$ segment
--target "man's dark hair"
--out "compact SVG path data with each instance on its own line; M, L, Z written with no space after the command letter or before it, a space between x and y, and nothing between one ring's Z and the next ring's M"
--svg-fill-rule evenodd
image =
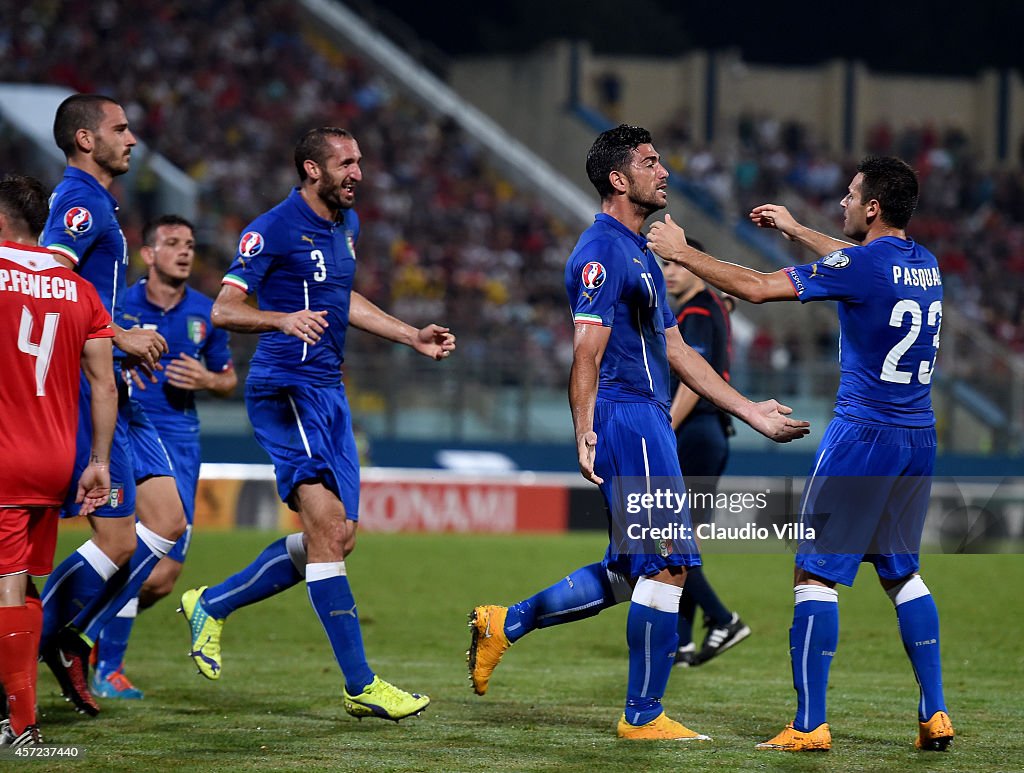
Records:
M146 223L142 232L142 237L143 245L151 247L155 246L155 239L157 229L162 226L185 226L195 233L195 228L193 224L185 218L178 215L170 214L160 216Z
M856 170L863 175L861 190L861 203L867 203L873 199L878 201L881 208L881 220L888 225L901 230L906 228L917 206L919 189L917 177L913 169L904 161L895 157L868 156L861 161Z
M12 227L18 229L26 229L29 235L39 235L45 226L48 214L48 194L40 181L32 177L20 175L9 175L0 180L0 212L14 221Z
M327 142L327 137L334 137L344 139L350 139L354 136L347 130L336 127L320 127L309 131L302 137L296 146L294 157L296 169L299 176L300 182L306 180L308 176L303 165L306 160L311 160L323 167L330 152Z
M75 136L77 131L83 128L95 132L99 127L103 118L103 104L119 104L108 96L93 94L74 94L63 101L58 108L54 120L53 133L56 144L69 158L77 152Z
M596 138L587 155L586 166L587 175L602 199L612 195L613 189L609 180L609 174L613 171L623 171L629 164L633 150L641 144L651 143L652 139L649 131L640 127L623 124L604 132Z

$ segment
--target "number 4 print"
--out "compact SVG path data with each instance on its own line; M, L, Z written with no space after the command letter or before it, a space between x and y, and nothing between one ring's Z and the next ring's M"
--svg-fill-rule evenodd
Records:
M34 320L29 309L23 306L18 336L18 348L22 352L36 358L35 373L37 396L45 396L45 381L49 369L60 313L46 313L40 338L37 344L31 341Z

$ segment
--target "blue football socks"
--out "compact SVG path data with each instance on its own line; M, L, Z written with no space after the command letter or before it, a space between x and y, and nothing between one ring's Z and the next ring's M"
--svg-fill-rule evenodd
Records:
M100 594L75 616L71 625L91 643L99 639L103 629L128 602L137 598L142 586L160 559L164 557L174 545L173 541L160 536L141 523L136 523L137 547L127 567L120 569L105 585Z
M803 732L810 732L826 721L826 694L830 667L837 649L839 628L838 594L834 589L815 585L801 585L794 589L796 601L790 633L790 652L794 685L798 698L797 712L794 721L794 729Z
M513 643L534 629L557 625L594 616L615 603L606 571L599 562L578 569L558 582L508 609L504 630L509 642Z
M911 579L889 592L895 607L900 634L920 688L920 700L918 708L919 721L926 722L936 711L947 711L944 699L940 653L939 618L935 602L926 585L918 575L914 575Z
M267 546L255 560L239 572L217 585L209 587L201 597L202 608L211 616L217 619L224 619L237 609L255 603L296 585L305 577L305 553L302 547L302 533L297 533L280 539Z
M97 659L96 670L102 678L120 669L123 663L134 623L138 607L138 600L134 599L127 604L107 624L103 629L97 642Z
M90 539L72 553L54 569L46 581L42 596L44 620L40 647L46 647L57 633L82 609L100 594L105 584L116 572L118 568Z
M350 695L358 695L374 680L374 674L366 660L355 602L346 576L344 562L307 563L306 572L307 591L312 605L329 639L337 661L345 677L346 689Z
M634 590L627 618L627 641L629 649L629 673L625 711L626 722L639 726L654 720L663 710L661 703L668 681L678 644L677 621L681 588L640 577Z

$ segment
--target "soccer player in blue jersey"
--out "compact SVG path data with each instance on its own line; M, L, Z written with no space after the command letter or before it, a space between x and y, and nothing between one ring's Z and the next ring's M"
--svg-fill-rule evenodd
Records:
M792 723L758 748L793 751L828 750L832 743L826 708L828 672L837 647L839 625L837 584L852 585L861 561L870 561L895 608L899 631L920 688L917 749L945 750L955 735L943 697L937 607L919 572L919 548L936 452L935 420L929 395L942 315L942 284L937 262L930 252L907 237L906 228L918 201L916 173L903 161L889 157L867 157L861 163L841 204L845 213L843 234L857 244L835 239L801 226L782 205L763 205L752 210L751 219L760 227L774 228L823 257L814 262L766 274L715 259L686 245L685 232L670 220L652 225L648 243L663 258L678 262L724 291L752 302L834 300L839 302L841 376L833 420L825 432L804 493L801 515L816 534L798 547L795 570L795 604L789 644L798 709Z
M359 511L359 460L341 374L347 329L352 326L404 345L425 356L441 361L455 349L455 339L448 329L432 324L418 330L391 316L352 290L360 225L353 206L362 176L360 148L350 132L327 126L309 131L296 145L294 159L300 183L284 201L251 223L240 238L238 253L225 278L213 310L214 323L229 330L262 334L246 382L246 406L257 439L274 461L280 498L298 513L304 531L270 544L252 565L217 586L185 592L181 609L191 627L193 658L202 673L212 680L220 675L220 636L224 618L233 610L289 587L305 577L310 601L328 637L345 680L343 699L345 711L355 717L372 716L395 720L422 712L430 702L428 696L402 690L377 677L366 661L355 602L348 583L344 558L354 549ZM245 302L250 293L258 297L258 308Z
M670 486L675 493L684 491L669 414L670 368L694 391L780 443L807 434L807 423L786 417L790 410L772 400L754 404L730 387L701 356L684 343L667 300L663 272L639 231L650 214L666 206L668 174L645 129L624 125L598 135L587 156L587 174L601 197L601 214L581 236L565 267L566 288L575 323L574 352L569 389L581 474L599 486L611 512L610 534L629 520L622 496L638 494L631 487ZM636 740L708 740L666 716L661 704L678 644L677 617L687 567L701 564L696 545L686 532L690 519L684 509L673 526L678 538L662 542L655 553L647 540L622 541L613 536L603 560L576 570L556 584L511 607L481 605L470 614L471 644L468 654L470 677L476 694L485 695L495 666L509 646L531 630L586 618L620 602L631 601L627 621L629 665L625 707L617 726L618 737Z
M104 628L97 643L97 661L90 686L97 697L141 699L144 694L130 682L123 670L124 656L136 614L169 594L180 574L191 539L196 490L200 471L199 421L196 409L196 392L207 391L219 397L228 397L237 385L226 332L213 326L211 319L213 300L187 286L195 255L194 226L178 215L164 215L144 225L141 255L148 268L147 276L128 289L125 296L123 316L127 324L158 331L168 343L155 384L138 378L135 394L158 432L173 466L174 476L189 526L168 554L159 561L144 584L137 599L130 600Z
M729 457L729 436L735 433L728 415L674 378L672 384L671 422L676 434L677 454L689 491L703 498L690 510L693 526L713 521L714 506L705 506L704 501L713 501L719 478L724 471ZM678 626L679 642L674 665L686 667L701 665L747 638L751 630L740 617L725 606L706 577L703 565L690 567L681 601ZM687 344L705 358L723 379L729 380L731 333L729 313L722 299L699 278L678 264L666 262L663 267L667 291L671 299L680 333ZM702 610L706 629L701 647L698 651L692 639L694 617L698 607ZM698 249L702 249L694 238L688 242Z
M126 379L119 378L119 414L110 463L111 493L109 502L89 515L93 536L52 571L43 591L44 624L40 653L57 678L64 694L80 711L94 716L100 710L88 687L88 656L101 629L139 590L145 578L185 530L185 519L166 453L140 405L131 397ZM159 358L166 350L166 342L157 331L131 326L122 318L128 251L117 218L117 202L108 190L114 179L128 171L132 148L136 143L121 105L102 95L76 94L63 101L56 112L53 131L56 143L67 157L67 169L51 198L50 211L41 241L59 260L93 283L113 320L115 355L121 374L137 365L150 373L159 369ZM88 418L88 383L83 378L74 480L86 469L91 442ZM78 515L78 507L68 501L63 515Z

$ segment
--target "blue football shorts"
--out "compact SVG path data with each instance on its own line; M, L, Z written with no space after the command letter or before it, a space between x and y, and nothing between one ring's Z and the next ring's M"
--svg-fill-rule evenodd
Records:
M177 490L181 498L187 522L186 531L181 535L167 557L184 564L190 543L193 527L196 495L201 463L200 444L198 434L192 433L177 435L164 432L161 437L165 449L172 463Z
M136 485L150 478L164 476L173 477L175 473L171 459L158 431L146 414L142 404L132 397L129 401L129 433L134 461L134 474Z
M269 455L274 465L279 496L291 509L296 509L293 497L298 484L320 482L342 500L348 520L358 520L359 506L359 456L353 432L352 421L343 385L277 385L250 379L246 385L245 395L248 414L257 441Z
M118 416L112 443L110 463L111 494L109 500L91 514L96 517L122 517L134 515L136 506L135 467L132 445L130 438L131 408L128 386L118 379ZM88 465L92 449L91 387L83 374L80 379L79 417L76 441L76 456L70 487L61 511L61 518L76 517L80 507L74 502L80 476Z
M650 507L638 504L642 496L659 490L685 493L685 486L679 465L675 438L667 413L659 406L651 403L619 402L598 399L595 407L594 430L597 435L595 454L595 473L605 481L600 487L609 511L609 546L602 564L609 570L632 578L654 575L669 566L698 566L701 562L698 547L693 539L688 506ZM672 537L666 539L638 537L640 527L671 528Z
M814 537L803 540L798 547L796 561L798 567L814 575L851 587L862 561L873 563L879 576L886 579L899 579L918 571L921 534L927 513L936 453L936 434L934 428L906 428L846 421L838 418L831 421L820 444L815 466L805 486L801 507L801 521L805 528L814 529Z

